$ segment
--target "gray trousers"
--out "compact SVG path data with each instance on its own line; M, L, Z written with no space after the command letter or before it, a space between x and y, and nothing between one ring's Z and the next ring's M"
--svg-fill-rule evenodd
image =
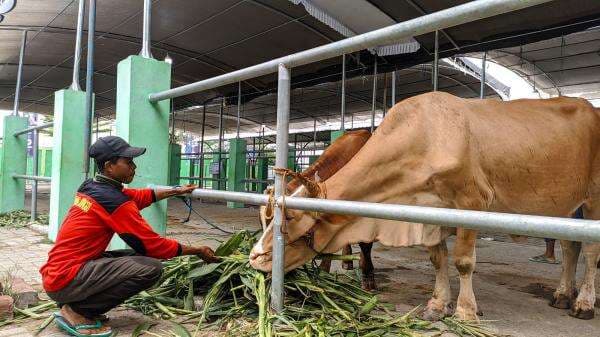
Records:
M110 310L141 291L150 288L159 280L162 272L162 265L159 259L136 255L133 250L121 250L104 253L102 258L86 262L81 268L73 280L64 288L55 292L49 292L48 296L61 306L67 304L77 313L87 318L91 319Z

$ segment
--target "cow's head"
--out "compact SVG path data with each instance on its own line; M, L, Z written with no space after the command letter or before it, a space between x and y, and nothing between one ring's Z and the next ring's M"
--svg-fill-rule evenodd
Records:
M321 219L320 215L312 212L288 209L286 208L285 212L286 222L282 229L282 233L285 239L285 246L284 267L286 271L294 269L315 257L318 251L322 250L326 245L332 235L319 235L316 231L323 232L326 223ZM273 210L264 205L260 210L260 216L264 231L262 236L258 242L253 248L250 254L250 264L256 269L264 271L271 271L272 267L273 235ZM322 191L318 181L302 178L302 187L296 190L291 196L298 197L317 198L322 196Z

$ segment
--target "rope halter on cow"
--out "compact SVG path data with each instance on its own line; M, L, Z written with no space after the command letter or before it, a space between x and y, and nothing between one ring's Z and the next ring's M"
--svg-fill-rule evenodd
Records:
M281 180L283 193L281 198L280 207L281 205L282 219L281 230L282 234L288 234L287 229L286 203L287 181L287 177L289 176L295 179L298 179L307 190L309 196L315 198L321 198L325 199L327 196L325 182L318 182L306 177L301 173L296 172L286 168L275 167L274 170L275 174L283 176ZM269 221L274 218L274 210L277 205L277 201L274 196L274 188L268 188L267 191L269 197L265 212L265 219ZM306 240L307 246L318 254L321 254L314 247L314 239L315 229L314 225L302 238ZM311 212L311 214L314 218L318 218L320 213L318 212Z

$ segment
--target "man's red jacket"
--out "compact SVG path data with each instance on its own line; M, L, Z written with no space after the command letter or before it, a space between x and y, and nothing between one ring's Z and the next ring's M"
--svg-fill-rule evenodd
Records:
M132 248L141 255L162 259L167 259L181 254L181 246L177 241L164 238L154 232L150 225L141 217L140 210L152 204L156 199L154 191L150 189L133 189L125 188L117 182L106 179L87 180L81 185L76 194L74 203L70 208L61 226L54 246L49 253L49 258L47 262L40 270L43 280L44 289L48 292L54 292L62 289L72 281L82 265L88 261L100 258L108 246L112 237L116 233Z

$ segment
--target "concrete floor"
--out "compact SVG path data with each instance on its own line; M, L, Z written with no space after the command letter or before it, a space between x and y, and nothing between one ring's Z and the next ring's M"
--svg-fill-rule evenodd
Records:
M568 316L566 311L549 307L548 302L560 275L560 265L537 264L527 261L528 257L543 253L543 241L531 238L529 244L519 244L511 242L503 235L486 234L485 237L493 237L493 241L479 240L477 246L477 266L473 281L476 295L483 317L493 329L503 335L530 337L600 337L600 311L595 319L587 321L578 320ZM431 293L434 282L434 273L425 250L419 247L411 248L388 248L376 244L372 250L380 296L383 301L395 304L398 311L404 312L426 303ZM0 255L5 257L0 264L0 272L10 270L25 278L39 287L39 274L35 271L43 262L50 245L44 242L44 236L27 229L0 229ZM189 244L204 244L215 246L224 236L218 231L210 228L199 216L192 214L191 221L184 224L179 223L187 214L184 204L177 200L169 200L169 223L168 236ZM256 210L251 208L228 210L222 205L194 202L194 206L206 219L227 229L259 228ZM147 318L130 310L118 309L110 313L112 327L119 329L119 336L130 336L132 329ZM0 328L0 337L11 336L30 336L36 324ZM451 284L454 296L458 293L457 271L451 266ZM62 334L52 325L40 336L62 336ZM47 194L42 193L39 208L42 212L48 210ZM581 261L577 279L581 278L583 267ZM451 239L448 246L451 251L453 243Z

